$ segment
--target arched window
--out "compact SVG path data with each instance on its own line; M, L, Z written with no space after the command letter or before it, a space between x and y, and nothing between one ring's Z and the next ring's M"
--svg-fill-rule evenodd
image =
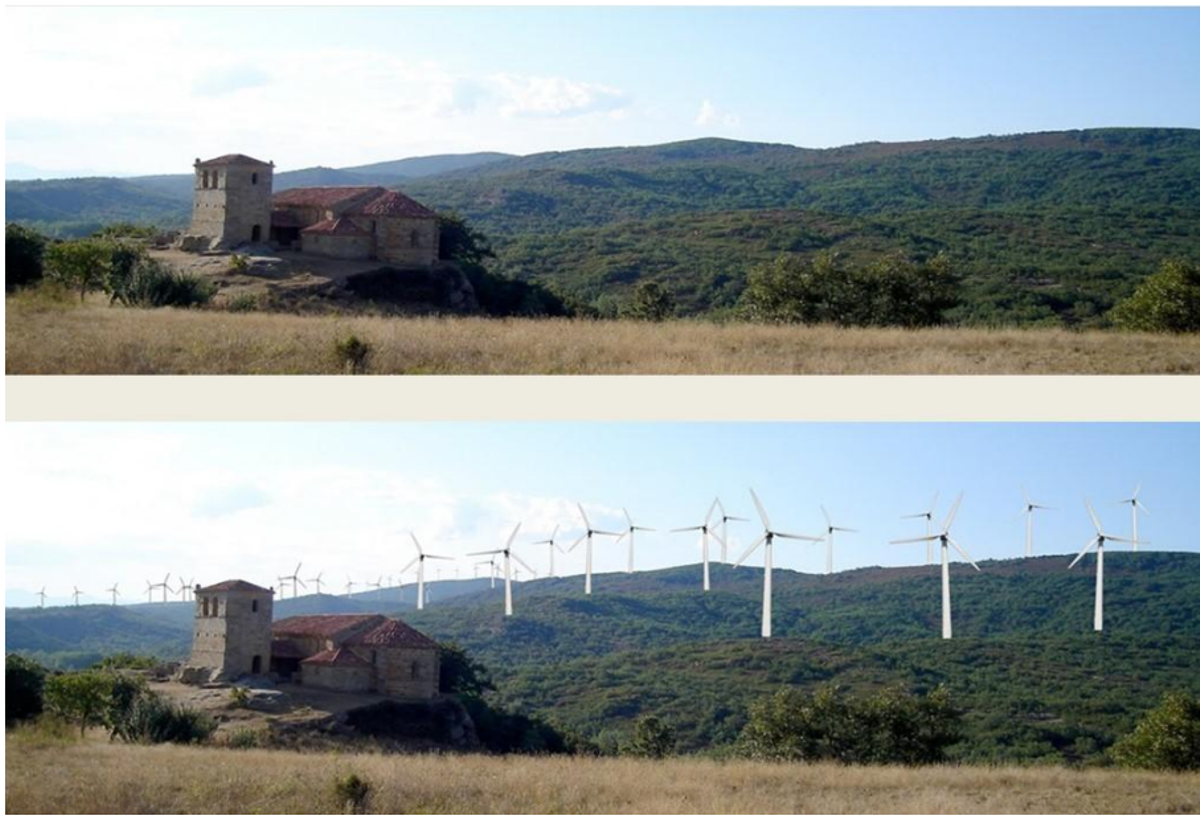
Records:
M260 655L255 655L252 659L251 674L261 674L262 670L262 659Z

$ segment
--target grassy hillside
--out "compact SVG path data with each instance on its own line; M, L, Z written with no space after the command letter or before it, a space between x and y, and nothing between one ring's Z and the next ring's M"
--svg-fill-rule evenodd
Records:
M424 157L341 169L317 168L276 174L276 188L313 184L375 183L399 187L435 208L457 210L497 242L497 267L511 276L543 282L613 315L639 281L654 280L672 292L681 315L720 313L737 301L749 266L784 252L838 251L857 261L897 251L923 258L945 251L965 278L964 303L951 317L973 324L1103 325L1102 315L1169 256L1195 257L1200 245L1200 130L1131 128L1045 133L893 144L872 143L822 150L710 138L662 145L551 152L522 157L488 154ZM176 227L185 219L192 178L184 175L127 180L91 179L57 182L16 182L9 185L9 219L28 221L57 234L76 234L102 220L159 220Z
M457 642L495 671L500 701L511 707L557 720L601 741L623 733L639 714L656 713L672 721L686 750L719 750L733 740L745 722L747 703L786 684L812 689L827 682L865 690L895 684L923 691L945 683L965 710L968 737L954 755L970 760L1085 760L1096 756L1169 689L1200 693L1200 553L1110 553L1106 567L1106 630L1101 637L1090 631L1093 578L1089 568L1068 572L1064 556L981 563L982 573L957 565L952 569L956 640L939 639L939 580L936 567L870 568L824 576L777 571L773 640L758 638L762 570L716 565L711 594L700 593L698 565L642 573L597 575L593 596L584 597L579 577L531 581L515 586L516 617L504 619L501 591L487 588L487 581L462 582L464 591L419 613L392 601L313 596L279 603L276 616L321 612L378 611L401 616L436 639ZM133 650L178 657L188 648L188 604L151 604L127 609L98 607L6 611L9 648L48 658L78 659L84 643L99 651Z
M1200 809L1200 782L1195 775L1099 770L965 768L950 766L911 768L723 762L680 759L656 762L627 759L306 753L255 750L229 751L173 746L133 746L99 740L40 744L19 731L6 736L6 811L14 813L346 813L348 807L333 795L333 780L354 772L373 786L364 813L1187 813Z

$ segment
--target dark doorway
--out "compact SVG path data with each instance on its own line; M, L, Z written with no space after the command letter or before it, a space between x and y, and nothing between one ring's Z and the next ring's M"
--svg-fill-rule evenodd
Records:
M252 660L251 673L256 675L262 673L262 659L260 655L255 655Z
M256 243L261 241L261 225L256 224L252 226L251 241Z

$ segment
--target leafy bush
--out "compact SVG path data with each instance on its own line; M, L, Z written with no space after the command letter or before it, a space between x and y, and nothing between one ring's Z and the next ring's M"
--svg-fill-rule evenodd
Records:
M38 282L43 277L43 259L47 240L38 232L22 225L10 223L5 228L6 239L5 258L5 285L7 291Z
M1200 332L1200 264L1179 260L1167 260L1162 263L1159 270L1144 281L1132 296L1118 304L1110 313L1114 323L1121 329L1154 332Z
M359 813L364 811L371 793L371 784L353 772L336 778L331 786L333 794L339 805L353 813Z
M249 262L247 256L237 253L230 254L228 271L232 273L245 274L249 269Z
M634 289L633 296L625 311L625 316L635 319L660 322L672 316L675 309L674 299L670 292L654 281L640 282Z
M657 717L652 715L644 715L635 721L631 738L624 752L634 756L655 759L661 759L674 753L676 745L673 729Z
M158 231L154 226L142 225L126 222L119 222L104 226L93 233L91 237L115 240L131 240L148 241L153 239Z
M154 259L142 258L135 265L128 276L112 279L112 299L128 306L143 307L175 307L188 308L207 304L216 293L215 285L200 277L176 271Z
M373 351L372 346L366 341L353 334L334 341L334 354L340 365L351 374L363 374L367 369L370 356Z
M17 654L6 654L5 689L6 702L5 706L6 726L36 717L42 713L46 670L36 662Z
M229 708L248 708L251 694L247 688L238 686L234 686L230 688L229 699Z
M1200 700L1183 693L1169 693L1164 695L1159 706L1146 714L1131 733L1119 739L1109 750L1110 755L1120 766L1156 770L1191 771L1200 770Z
M490 751L502 754L514 753L527 754L564 754L572 751L565 735L552 725L535 717L514 713L490 704L482 698L468 695L461 699L475 725L477 735L481 743Z
M786 255L751 269L740 302L741 311L749 318L757 321L866 327L873 326L926 327L941 323L945 312L957 304L959 283L944 255L923 263L916 263L899 256L891 256L865 266L847 267L835 253L821 253L812 259Z
M110 727L112 737L126 742L150 744L165 743L189 744L206 742L217 727L212 718L202 712L174 704L151 692L143 691L133 696L130 704L122 710L114 706L114 715Z
M111 678L107 673L95 671L65 673L48 678L45 685L44 699L46 708L61 718L78 726L82 737L89 726L103 724L110 704Z
M489 671L483 664L473 659L457 643L440 643L439 648L439 691L443 693L465 694L478 696L487 691L494 691L495 687Z
M45 269L47 276L78 292L81 302L89 291L104 289L107 283L111 250L110 241L95 239L83 239L52 244L45 252Z
M159 665L160 661L152 656L135 654L130 652L120 652L106 656L90 668L99 669L133 669L144 670L153 669Z
M961 715L951 704L948 692L942 687L920 698L892 688L875 695L849 696L828 685L810 696L790 688L752 704L749 720L739 739L739 752L749 758L808 761L830 760L856 764L924 764L942 761L947 748L959 741Z
M250 293L241 293L229 299L225 305L225 309L230 312L241 313L258 311L260 307L260 301L258 296Z
M256 748L260 747L262 743L262 735L259 730L251 728L239 728L230 735L226 743L229 748L242 750Z

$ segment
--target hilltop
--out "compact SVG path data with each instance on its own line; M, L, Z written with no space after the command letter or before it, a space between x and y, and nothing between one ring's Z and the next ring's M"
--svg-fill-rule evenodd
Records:
M657 713L673 721L687 750L712 750L726 744L741 730L747 703L788 683L810 689L825 682L866 689L895 684L924 691L944 682L964 707L969 737L958 750L961 758L1085 760L1112 742L1168 689L1200 690L1200 553L1110 553L1106 565L1106 630L1101 637L1090 631L1092 577L1090 569L1067 571L1065 555L981 563L981 574L959 564L952 569L956 640L938 639L939 592L937 567L867 568L825 576L776 571L774 640L758 638L762 570L716 565L711 594L700 593L698 565L639 573L597 575L593 596L585 597L579 577L536 580L515 585L516 617L504 619L500 589L491 590L486 580L434 583L439 600L421 613L391 597L313 595L278 603L277 617L312 612L376 611L396 615L441 641L456 641L493 670L502 704L567 724L598 740L610 739L643 713ZM84 647L154 652L164 657L182 657L188 645L190 604L6 610L9 649L80 666ZM175 633L170 646L150 621Z
M496 243L498 270L516 278L539 281L611 317L640 281L657 281L673 294L680 315L725 315L741 293L748 268L781 253L839 252L853 260L869 260L896 251L924 259L944 251L965 279L963 304L949 317L974 324L1094 326L1166 257L1192 257L1200 240L1200 129L1123 128L1040 133L903 143L871 143L821 150L714 138L652 146L600 148L514 156L493 153L427 157L346 168L317 168L277 173L277 190L299 185L372 183L398 187L432 207L462 213ZM147 221L180 228L188 218L191 176L7 183L8 217L56 234L75 235L117 220Z

